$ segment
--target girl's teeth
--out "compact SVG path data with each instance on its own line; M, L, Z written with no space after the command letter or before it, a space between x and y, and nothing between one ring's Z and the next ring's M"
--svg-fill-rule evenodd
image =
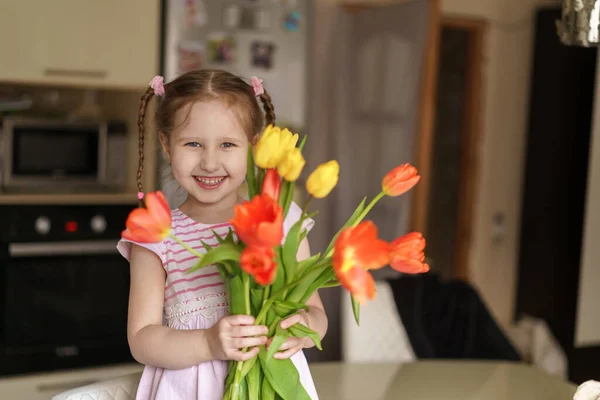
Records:
M211 185L215 185L221 182L224 178L225 177L220 177L222 178L211 179L201 178L197 178L198 181L204 184Z

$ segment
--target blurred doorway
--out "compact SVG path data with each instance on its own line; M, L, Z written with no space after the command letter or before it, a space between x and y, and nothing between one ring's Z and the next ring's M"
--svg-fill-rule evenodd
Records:
M428 149L428 173L425 202L415 202L415 208L420 203L424 210L425 218L421 223L427 239L427 254L433 270L445 278L456 278L469 281L469 254L471 249L476 186L479 173L479 143L482 131L482 83L484 39L486 25L485 21L447 17L442 17L441 21L435 82L435 110L433 114L433 124L430 135L424 137L420 146Z

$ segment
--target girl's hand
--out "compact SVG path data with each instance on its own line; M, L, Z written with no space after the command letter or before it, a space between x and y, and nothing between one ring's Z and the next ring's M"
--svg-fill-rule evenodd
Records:
M277 359L286 359L291 357L295 354L300 351L308 345L307 341L311 339L306 337L302 338L290 337L281 345L279 351L272 356ZM308 321L306 312L302 311L284 320L279 324L282 329L286 329L293 325L300 323L308 327Z
M251 359L258 354L259 346L266 344L268 328L262 325L253 325L255 320L253 316L245 315L233 315L224 317L220 320L212 327L206 330L207 342L213 359L225 360L244 361ZM240 350L247 347L250 348L246 353Z

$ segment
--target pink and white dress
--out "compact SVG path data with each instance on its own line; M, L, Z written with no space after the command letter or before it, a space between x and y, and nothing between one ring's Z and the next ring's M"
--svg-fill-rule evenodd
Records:
M167 237L163 242L155 244L137 244L154 252L161 260L167 275L165 284L163 324L174 329L208 329L220 319L229 314L229 308L226 287L216 267L210 266L189 274L184 273L197 262L197 258L172 239ZM145 366L138 389L136 399L145 400L153 399L220 400L224 393L224 383L227 373L227 361L214 360L181 370L169 370L152 366ZM205 252L200 240L212 246L219 245L212 231L223 237L228 235L230 223L208 225L196 222L176 208L172 213L172 232L181 240L196 250ZM318 398L306 358L302 352L298 352L291 359L299 372L300 382L313 400ZM293 202L284 223L285 234L301 216L301 209ZM122 255L129 261L132 242L122 238L117 247ZM311 219L303 225L310 230L314 223Z

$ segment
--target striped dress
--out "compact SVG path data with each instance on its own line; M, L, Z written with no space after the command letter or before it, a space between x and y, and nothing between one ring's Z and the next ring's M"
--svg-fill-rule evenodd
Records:
M197 258L172 239L167 237L163 242L154 244L137 244L150 250L158 255L166 272L164 299L164 325L176 329L207 329L229 313L228 300L225 285L216 267L209 266L190 274L184 273L197 262ZM227 369L227 361L213 360L190 368L179 370L168 370L151 366L145 366L138 389L136 398L145 400L152 399L218 400L222 398ZM229 223L209 225L198 223L176 208L172 213L172 231L179 239L200 252L205 252L200 240L212 246L219 245L213 231L224 238L231 228ZM313 400L318 399L314 385L304 353L300 352L293 356L292 360L299 372L301 382ZM284 224L285 234L301 215L301 209L293 202ZM132 242L122 238L117 247L122 255L129 261ZM310 230L315 222L311 220L307 220L304 226Z

